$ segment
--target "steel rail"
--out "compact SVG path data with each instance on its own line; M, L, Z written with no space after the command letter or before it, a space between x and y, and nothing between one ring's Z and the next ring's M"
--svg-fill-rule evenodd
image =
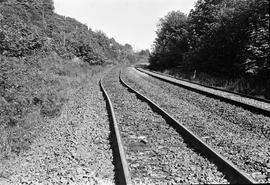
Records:
M108 107L110 117L113 124L112 129L112 145L113 151L115 154L114 156L116 157L115 162L116 168L115 172L117 173L117 177L116 177L118 181L117 184L122 185L131 185L131 177L128 168L128 164L125 155L124 149L123 147L120 133L116 119L112 103L107 92L104 87L103 82L102 83L103 79L104 78L100 79L100 86L103 93L105 97Z
M155 71L150 71L146 69L142 69L144 68L142 67L135 66L136 69L142 72L147 71L152 72L150 73L155 73L159 75L165 76L171 78L182 81L197 85L208 88L221 91L229 93L243 97L259 101L266 103L270 103L270 100L257 97L256 97L249 95L245 94L232 91L224 89L218 88L219 87L214 87L206 85L196 82L195 82L188 80L175 77L171 75L170 75ZM140 70L141 68L142 70L142 71Z
M187 143L197 150L211 161L213 161L224 174L226 174L227 178L232 182L238 184L256 184L256 181L254 180L250 177L244 172L237 167L228 160L224 158L224 157L203 141L191 131L183 125L180 123L172 116L147 97L143 95L142 94L131 87L122 79L121 75L121 71L119 75L120 82L132 92L136 94L140 99L148 103L152 108L169 121L169 122L181 135Z
M211 87L186 80L175 78L171 76L167 75L160 74L156 72L151 72L147 70L136 67L134 68L139 71L161 80L175 85L180 86L188 90L189 90L202 94L211 98L218 99L224 102L232 104L238 106L243 107L243 108L255 113L261 114L266 116L270 116L270 111L262 108L239 101L218 95L211 92L208 92L202 89L200 89L186 85L182 84L180 82L169 80L171 79L165 78L168 77L179 81L183 81L189 83L216 90L224 92L229 93L254 100L263 102L264 103L270 103L270 101L246 95L240 94L242 93L237 93L217 88L213 87ZM158 75L156 75L152 73L156 73Z

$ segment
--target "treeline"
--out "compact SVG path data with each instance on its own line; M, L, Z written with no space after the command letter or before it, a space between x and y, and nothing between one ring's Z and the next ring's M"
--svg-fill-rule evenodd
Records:
M0 0L0 55L11 57L22 57L32 55L36 53L45 53L56 52L60 57L67 58L78 57L88 63L91 64L116 63L121 62L134 62L136 59L136 53L134 52L129 44L123 45L116 42L113 38L109 38L101 31L93 31L85 25L72 18L62 16L54 13L54 6L52 0Z
M198 0L193 10L191 10L188 16L179 11L174 11L167 14L158 24L157 37L150 58L150 67L156 69L182 68L185 71L193 71L202 72L214 76L229 78L244 78L250 80L250 88L255 88L269 98L270 96L270 73L269 50L269 0Z

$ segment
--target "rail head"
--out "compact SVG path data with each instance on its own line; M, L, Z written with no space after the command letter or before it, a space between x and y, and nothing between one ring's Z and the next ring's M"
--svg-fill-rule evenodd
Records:
M196 82L180 78L178 78L168 74L164 74L160 72L155 71L151 71L146 69L142 66L135 66L134 68L142 72L147 71L151 72L152 73L156 73L156 74L172 78L178 80L186 82L197 85L204 87L209 88L216 90L218 90L224 92L230 93L236 95L251 99L259 101L266 103L270 103L270 100L257 97L256 97L249 95L232 91L224 89L218 88L219 87L214 87L206 85Z
M109 108L109 112L110 112L113 125L114 132L116 139L115 143L116 145L115 147L119 157L120 158L119 161L116 161L118 165L119 165L117 171L118 169L119 177L118 176L119 183L121 185L131 185L132 183L130 173L128 168L128 164L126 159L124 149L123 147L120 133L116 119L115 113L114 112L113 105L107 92L103 84L103 78L100 79L100 84L101 90L103 93L108 104Z
M213 158L212 160L218 163L224 167L227 171L229 170L237 180L237 184L256 184L257 182L250 177L244 172L237 167L228 160L224 158L224 157L211 147L194 134L194 133L187 128L176 120L176 119L164 110L151 100L147 97L143 95L142 94L131 87L122 79L122 70L119 75L120 82L132 92L139 96L142 99L147 102L150 106L155 108L157 110L164 116L170 120L184 136L185 137L189 140L195 141L196 144L192 143L195 145L199 145L197 146L203 149L200 150Z

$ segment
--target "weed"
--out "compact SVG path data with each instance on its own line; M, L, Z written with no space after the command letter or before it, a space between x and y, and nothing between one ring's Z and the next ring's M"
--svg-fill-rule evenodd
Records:
M198 71L195 78L193 78L194 74L194 72L190 71L184 71L183 69L175 68L176 69L165 70L164 73L180 78L188 80L212 87L217 87L223 89L232 91L245 94L259 97L269 99L270 95L269 91L270 87L270 85L264 82L265 83L259 83L255 80L251 78L231 78L219 76L213 76L205 73L199 72ZM270 83L270 79L269 82L267 83Z

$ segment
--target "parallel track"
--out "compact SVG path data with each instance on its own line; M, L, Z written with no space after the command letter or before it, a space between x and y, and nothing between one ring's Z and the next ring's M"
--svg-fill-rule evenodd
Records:
M121 77L121 72L118 78L123 86L127 87L129 91L135 93L139 99L147 103L154 110L161 115L167 120L168 120L172 127L176 129L179 134L188 142L188 144L197 149L205 156L210 160L214 162L228 177L232 182L240 184L254 184L256 183L252 178L248 176L229 161L224 158L216 151L208 145L184 126L175 119L169 114L153 102L148 98L129 86ZM100 82L101 88L104 94L109 105L109 111L111 115L114 126L114 132L116 136L115 142L118 143L113 147L119 147L115 150L119 154L120 160L118 160L120 163L118 167L118 171L120 171L118 179L120 184L131 184L131 178L128 170L128 166L127 162L125 158L125 153L122 144L119 130L116 121L112 104L104 87L101 80Z
M263 103L270 103L270 101L268 100L250 96L243 94L225 90L200 84L193 82L181 79L175 78L169 75L159 74L161 73L155 72L150 71L137 67L134 68L139 71L147 74L153 77L172 84L182 87L188 90L189 90L202 94L211 98L218 99L224 102L232 104L243 108L255 113L260 114L267 116L270 116L270 110L264 109L260 107L255 106L239 101L235 100L215 94L214 93L205 91L202 89L195 88L187 85L182 84L181 81L197 85L211 89L217 90L219 91L228 93L253 100L259 101ZM170 80L173 79L175 80Z
M242 184L253 184L256 182L251 178L249 177L243 172L229 161L223 157L216 151L211 147L208 145L198 137L191 131L175 119L168 113L148 98L137 91L131 87L121 78L121 73L120 75L120 82L132 92L136 94L141 99L148 103L152 108L158 111L158 112L172 123L172 126L184 137L186 141L189 141L191 145L195 148L199 148L201 153L202 152L210 159L223 168L224 171L230 172L231 178L232 179L236 180L237 183Z

